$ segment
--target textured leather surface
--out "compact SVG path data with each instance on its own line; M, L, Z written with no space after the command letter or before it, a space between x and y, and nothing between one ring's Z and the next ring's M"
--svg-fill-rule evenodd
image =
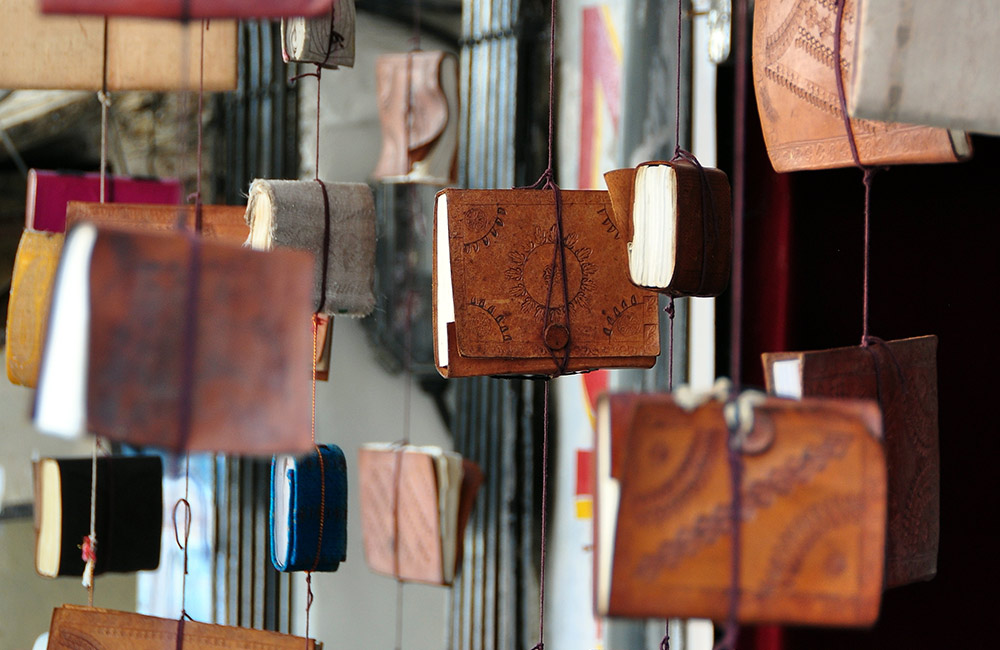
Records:
M42 15L37 0L0 0L0 61L0 88L100 90L105 79L104 52L104 19L102 15ZM200 76L201 24L113 16L108 20L106 81L108 90L189 91L197 87ZM238 38L236 21L215 20L204 34L205 53L204 86L206 91L236 90L237 85L237 54ZM154 3L128 2L129 6L137 10ZM91 4L83 0L79 4Z
M686 161L645 162L641 165L669 165L675 169L677 180L677 212L675 216L676 248L675 270L669 285L665 288L645 287L675 297L691 296L712 297L721 294L728 285L731 273L732 253L732 228L731 189L725 172L711 167L703 168L712 195L709 205L703 205L702 175L696 166ZM607 172L605 177L614 210L615 225L628 243L633 241L632 211L635 198L635 178L638 167Z
M157 456L104 456L98 458L95 509L95 527L98 545L94 575L108 572L130 572L156 569L159 563L162 526L162 460ZM83 576L85 564L81 555L80 542L90 532L91 480L92 458L54 459L59 465L61 501L56 504L45 503L41 489L37 460L34 464L34 492L36 563L40 520L48 509L57 508L61 511L59 576Z
M833 56L836 2L828 0L759 0L755 3L752 45L754 83L766 146L773 166L778 172L852 166L853 162L839 103ZM948 131L936 128L865 120L851 120L862 164L876 165L954 162L958 160ZM854 0L848 0L844 17L841 57L846 93L850 93L857 25Z
M373 571L403 580L436 585L447 585L451 582L445 579L442 548L442 533L438 504L440 494L432 456L415 448L401 446L387 449L360 448L358 457L361 518L366 562ZM483 477L478 465L463 458L463 476L459 491L458 516L456 538L450 541L458 546L453 571L461 564L464 531ZM398 550L395 541L398 528Z
M87 14L167 18L279 18L285 16L317 16L328 10L334 0L144 0L140 3L129 0L40 0L41 10L46 13Z
M406 53L386 54L379 56L376 62L376 89L382 132L382 150L373 175L377 179L406 176L411 173L414 164L425 159L444 133L450 120L457 120L458 115L449 115L449 103L442 78L444 60L452 55L442 51L418 51ZM447 178L440 179L445 185L456 176L457 148L451 154L450 172Z
M277 459L272 460L270 513L271 537L271 561L278 571L336 571L340 563L346 559L347 533L347 469L343 451L334 444L318 445L317 451L296 459L294 469L289 469L285 477L276 477ZM287 556L278 558L274 542L276 497L275 490L277 480L287 481L289 485ZM322 453L322 468L318 455Z
M88 222L100 226L149 232L169 232L177 229L183 212L183 223L189 230L194 230L195 220L195 207L190 205L184 206L169 204L152 205L121 203L106 203L71 201L66 205L66 220L67 228L77 223ZM243 244L250 232L244 218L245 206L202 205L202 236L206 239L238 244Z
M49 633L48 650L172 650L181 648L188 650L316 650L322 646L313 640L269 631L160 618L131 613L73 605L64 605L54 610Z
M37 382L45 336L52 286L64 240L64 234L25 230L22 234L15 257L7 314L5 356L7 375L11 383L33 388Z
M875 403L822 400L795 401L770 399L755 407L752 439L764 440L763 451L742 453L742 501L739 620L743 622L864 626L876 621L881 593L885 516L885 465L879 438L878 410ZM729 435L721 402L710 402L691 411L680 408L667 393L610 398L633 401L621 421L612 421L612 457L623 456L617 467L620 490L608 615L636 617L693 617L723 620L728 616L732 576L731 473L728 458ZM595 522L600 521L602 504L599 498Z
M155 234L99 229L90 265L91 313L87 403L88 429L95 434L130 444L253 455L311 451L309 413L312 340L306 325L311 317L312 256L302 251L280 250L264 253L226 244L195 240L187 234ZM184 387L185 327L194 327L192 385ZM185 388L191 395L191 427L186 433L181 420ZM197 254L199 267L192 310L188 303L192 263Z
M806 397L840 397L878 400L882 410L888 478L888 514L885 580L886 588L932 579L936 575L940 521L940 468L938 422L937 336L924 336L871 345L867 349L857 346L815 351L763 354L767 390L774 391L773 364L780 360L799 359L801 363L802 395Z
M69 203L74 201L100 202L100 175L96 173L77 174L64 172L32 169L29 173L25 217L25 228L63 233L66 229ZM175 206L179 204L182 190L180 182L174 179L153 179L108 175L106 179L106 203L157 204Z
M465 190L447 189L438 195L447 194L450 260L455 311L454 327L447 325L449 360L446 369L436 357L439 372L446 377L486 375L553 374L557 366L544 342L542 330L553 258L555 231L555 204L551 190ZM612 207L607 191L563 190L561 194L570 319L569 372L606 367L651 367L659 353L658 294L632 285L629 278L625 243L611 222ZM551 298L552 322L563 323L565 308L558 269ZM438 249L435 245L433 284L435 350L438 342L437 265ZM440 220L435 204L435 242Z

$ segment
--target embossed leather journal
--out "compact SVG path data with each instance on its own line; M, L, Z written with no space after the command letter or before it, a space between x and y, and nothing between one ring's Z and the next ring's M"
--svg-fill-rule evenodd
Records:
M752 45L752 62L757 101L766 147L775 170L779 172L852 166L853 162L840 106L835 73L842 67L847 98L850 102L851 77L854 73L857 17L855 0L848 0L843 21L841 60L835 67L833 53L837 3L824 0L759 0L755 3ZM861 163L871 165L956 162L971 155L971 145L965 132L904 124L855 119L852 123Z
M371 570L403 580L450 586L462 561L464 531L483 477L478 465L453 452L447 452L438 447L419 447L377 443L362 445L359 451L359 481L362 527L366 560Z
M340 67L353 67L355 58L355 33L356 13L354 0L335 0L332 8L326 14L314 17L299 16L281 19L282 56L285 62L309 63L332 69Z
M95 524L97 543L95 575L107 572L130 572L155 569L159 565L162 524L162 460L157 456L106 456L98 458L95 507ZM34 489L35 570L44 577L83 576L85 564L81 556L81 540L90 533L92 458L42 458L33 463Z
M552 375L558 368L553 357L569 347L568 372L579 372L605 367L651 367L659 353L658 295L630 282L625 241L612 229L612 205L607 191L563 190L561 194L569 317L569 336L563 323L565 309L559 260L554 260L556 230L554 192L547 190L470 190L446 189L437 194L434 225L433 312L435 363L444 377L495 375ZM542 332L547 306L554 315L548 332Z
M128 444L252 455L311 451L309 415L312 341L305 326L311 315L312 259L308 253L287 250L264 253L229 244L204 240L187 233L151 233L116 230L81 223L68 233L56 277L35 403L35 426L43 432L72 438L88 432Z
M340 563L346 559L347 537L347 497L348 489L346 461L342 450L337 445L317 445L313 452L298 457L285 455L272 458L271 471L270 526L270 549L272 565L279 571L336 571Z
M448 52L430 50L380 55L376 62L376 89L382 132L382 149L373 176L377 180L400 182L423 182L444 185L454 183L457 173L458 121L458 70L456 57Z
M932 125L1000 135L1000 85L996 77L996 64L1000 57L1000 25L994 0L967 0L949 3L902 0L869 0L859 3L858 42L852 86L850 114L857 117Z
M636 167L611 171L604 175L614 209L613 218L615 236L627 242L630 277L635 284L672 296L717 296L728 286L732 255L731 191L726 173L714 168L701 168L685 160L667 162L647 162Z
M245 218L250 227L249 245L256 250L296 249L308 251L315 256L314 283L314 311L332 316L341 315L359 317L368 315L374 306L375 209L372 192L368 184L356 183L257 179L251 184Z
M314 640L264 630L209 624L192 621L159 618L132 613L74 605L64 605L54 610L49 633L48 650L162 650L166 649L205 650L321 650L322 645Z
M99 202L100 198L100 173L79 173L31 169L28 173L25 218L25 228L51 232L65 232L69 201ZM182 189L179 181L175 179L142 178L112 175L106 175L105 199L107 203L159 204L175 206L180 202Z
M101 90L104 79L104 11L95 9L95 16L68 16L42 15L37 0L0 0L0 88L87 90ZM108 20L107 45L107 84L110 91L127 90L172 91L197 89L199 84L201 23L182 24L178 21L154 21L135 18L113 17ZM237 22L218 20L204 32L205 53L204 86L206 91L235 90L237 85ZM123 2L133 9L140 9L154 3Z
M937 336L925 336L887 342L817 351L769 353L762 356L768 391L783 397L840 397L878 400L882 410L888 477L888 514L885 585L892 587L933 578L936 573L939 538L940 503L940 466L938 432Z
M69 14L90 14L182 19L223 18L279 18L285 16L317 16L328 10L333 0L145 0L141 2L126 0L40 0L41 10L46 13Z
M874 402L818 399L801 401L767 399L753 408L753 427L740 454L742 502L738 617L741 622L852 626L871 625L878 616L882 582L886 477L878 409ZM599 615L638 617L693 617L723 620L728 616L732 577L732 476L728 456L729 432L720 401L711 402L687 411L668 394L618 394L603 397L598 404L595 513L595 608Z
M148 205L129 203L105 203L70 201L66 209L66 221L67 227L80 223L87 223L119 229L132 229L147 232L168 232L176 230L180 224L193 231L195 225L195 207L191 205L181 206L173 204ZM249 228L244 219L245 206L201 205L202 215L201 236L206 239L241 245L249 235Z

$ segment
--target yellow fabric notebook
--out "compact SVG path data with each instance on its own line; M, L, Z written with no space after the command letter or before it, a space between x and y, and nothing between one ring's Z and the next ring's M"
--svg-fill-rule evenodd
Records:
M15 258L8 309L7 324L6 365L8 378L12 383L32 388L36 386L44 338L52 286L64 239L64 234L30 230L25 229L22 235Z

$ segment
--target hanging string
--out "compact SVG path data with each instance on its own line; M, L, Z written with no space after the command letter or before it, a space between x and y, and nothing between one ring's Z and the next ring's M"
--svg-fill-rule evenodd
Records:
M866 347L871 343L868 333L870 233L870 194L875 168L861 163L851 119L848 113L845 87L841 51L842 47L843 21L846 5L845 0L837 0L837 10L834 37L834 62L840 111L843 119L852 158L855 166L863 171L863 183L865 190L864 205L863 297L861 346Z
M180 619L193 620L186 611L186 587L188 572L188 551L192 519L192 515L189 497L189 479L190 475L189 468L189 454L185 452L184 487L184 497L176 502L173 509L172 517L175 541L183 553L183 563L181 597L181 610ZM179 526L177 518L178 510L183 505L183 527ZM183 528L183 534L179 531Z

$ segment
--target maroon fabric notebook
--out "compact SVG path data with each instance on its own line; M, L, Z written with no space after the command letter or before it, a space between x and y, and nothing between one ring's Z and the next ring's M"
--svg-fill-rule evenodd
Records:
M40 0L42 13L112 15L163 18L276 18L290 16L317 16L329 11L333 0L144 0L140 3L133 0Z
M65 232L67 203L73 201L100 202L100 174L39 170L31 169L28 178L25 217L25 228L51 232ZM180 181L175 179L141 178L108 175L106 179L106 202L177 205L180 201L182 191Z

